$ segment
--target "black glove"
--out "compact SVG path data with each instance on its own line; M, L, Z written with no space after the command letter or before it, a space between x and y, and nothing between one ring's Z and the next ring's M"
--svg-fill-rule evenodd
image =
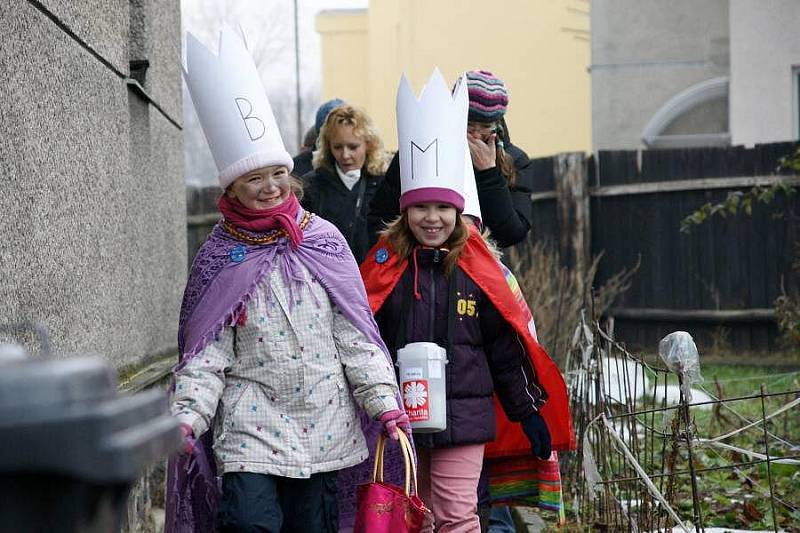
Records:
M536 412L521 421L523 430L530 442L533 454L542 459L548 459L551 454L551 437L545 421L539 413Z

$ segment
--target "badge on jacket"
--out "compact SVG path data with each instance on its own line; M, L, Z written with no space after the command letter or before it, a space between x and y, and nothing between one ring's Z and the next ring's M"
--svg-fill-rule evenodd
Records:
M241 263L245 258L246 252L244 246L239 245L230 250L229 254L231 261L237 263Z
M375 259L378 264L383 264L388 260L389 256L389 251L384 247L380 247L375 253Z

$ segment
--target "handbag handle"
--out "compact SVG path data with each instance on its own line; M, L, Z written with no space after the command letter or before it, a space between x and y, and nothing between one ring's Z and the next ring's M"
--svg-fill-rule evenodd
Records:
M405 482L404 489L406 497L411 495L411 476L413 476L414 492L416 495L418 488L417 473L417 469L410 442L404 431L400 430L398 432L399 438L398 442L402 452L404 462L405 476ZM383 458L385 446L385 437L381 431L376 447L375 460L373 470L373 482L383 482Z

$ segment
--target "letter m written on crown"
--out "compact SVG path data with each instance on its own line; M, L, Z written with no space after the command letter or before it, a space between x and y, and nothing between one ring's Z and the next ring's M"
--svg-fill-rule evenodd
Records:
M411 140L411 180L416 179L417 176L426 177L439 177L438 160L438 138L436 138L423 148ZM432 145L434 149L429 151Z
M263 137L266 128L264 123L259 117L252 115L253 109L252 103L248 99L241 97L236 97L235 102L238 110L251 141L255 141Z

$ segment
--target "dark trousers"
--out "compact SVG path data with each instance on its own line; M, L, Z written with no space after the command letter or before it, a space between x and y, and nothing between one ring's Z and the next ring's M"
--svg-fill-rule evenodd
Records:
M262 474L239 472L223 474L222 498L217 519L218 533L304 533L308 532L335 533L338 528L336 471L316 474L307 479L295 479Z

